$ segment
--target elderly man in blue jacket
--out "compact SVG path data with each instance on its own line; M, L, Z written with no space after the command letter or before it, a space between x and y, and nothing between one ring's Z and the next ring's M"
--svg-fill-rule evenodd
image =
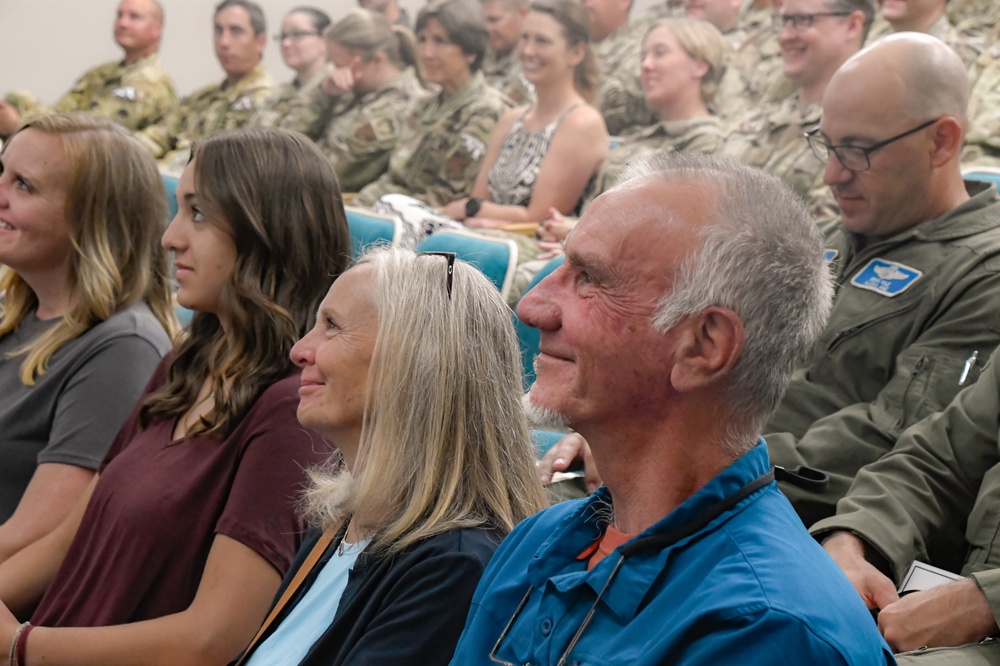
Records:
M823 328L833 292L819 233L796 197L772 177L728 161L688 156L658 159L633 178L594 201L566 242L566 262L522 299L518 316L542 331L536 379L529 396L532 408L557 418L587 438L606 485L589 498L557 505L522 523L502 544L480 582L453 664L772 664L776 663L880 665L895 663L864 605L832 561L808 534L777 486L760 432L783 392L794 367Z

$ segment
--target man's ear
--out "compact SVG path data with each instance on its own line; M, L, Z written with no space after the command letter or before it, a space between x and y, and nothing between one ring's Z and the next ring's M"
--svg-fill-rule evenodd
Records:
M932 157L932 166L940 167L958 158L962 148L964 130L959 120L950 116L944 116L937 124L934 130L934 153Z
M730 309L712 306L678 324L685 328L680 334L670 378L674 388L681 392L698 390L714 383L728 374L739 359L744 345L744 329L741 319Z

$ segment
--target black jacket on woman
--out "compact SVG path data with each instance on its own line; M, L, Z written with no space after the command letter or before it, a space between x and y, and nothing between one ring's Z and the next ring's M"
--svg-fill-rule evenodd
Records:
M502 538L496 531L484 528L468 528L446 532L426 539L393 557L371 556L363 551L358 557L334 617L315 617L312 621L326 623L328 627L303 659L301 666L371 665L418 666L448 665L464 627L474 591L485 568ZM338 535L261 639L262 643L303 597L314 583L323 566L337 550L342 537ZM280 597L320 537L322 532L311 530L307 535L276 596Z

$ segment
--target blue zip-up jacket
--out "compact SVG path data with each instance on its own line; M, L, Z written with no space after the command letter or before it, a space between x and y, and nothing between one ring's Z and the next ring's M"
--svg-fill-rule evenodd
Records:
M668 546L645 548L626 558L595 608L594 614L565 663L590 665L781 664L880 666L896 663L865 606L842 572L806 531L773 480L718 515L706 525ZM458 666L490 664L489 653L530 587L530 596L496 652L500 659L515 664L556 665L621 558L621 552L643 538L681 529L770 471L766 445L760 443L654 526L625 544L588 572L584 555L605 530L607 511L600 508L612 499L604 487L590 498L559 504L521 523L501 545L481 579L452 664Z

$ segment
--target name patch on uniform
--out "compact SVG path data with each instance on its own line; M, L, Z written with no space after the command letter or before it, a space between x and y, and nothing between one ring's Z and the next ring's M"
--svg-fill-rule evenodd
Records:
M903 292L922 276L922 272L918 270L896 262L876 258L871 261L851 280L851 284L859 288L873 291L887 297L893 297Z
M828 263L833 261L839 256L839 251L835 249L825 249L824 252L824 260Z
M230 105L230 110L235 112L250 111L254 109L255 105L253 99L248 96L242 96Z
M138 96L134 87L130 86L115 88L111 93L112 97L128 101L136 101Z

